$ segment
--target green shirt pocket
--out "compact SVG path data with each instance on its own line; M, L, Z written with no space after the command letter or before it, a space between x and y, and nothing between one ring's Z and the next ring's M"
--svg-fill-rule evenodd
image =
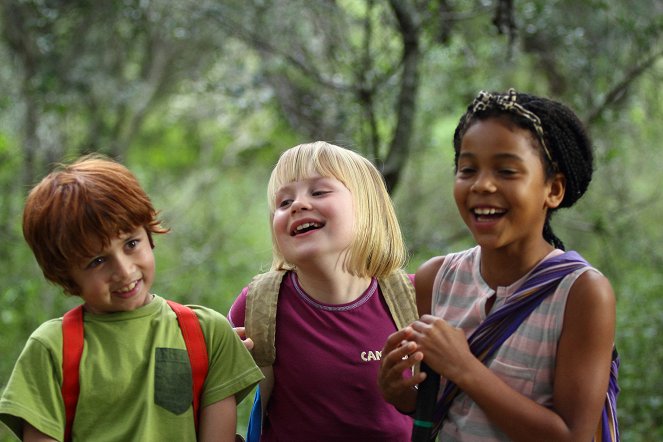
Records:
M177 415L181 414L188 410L192 403L192 373L188 354L186 350L167 348L155 348L155 392L154 399L156 404Z

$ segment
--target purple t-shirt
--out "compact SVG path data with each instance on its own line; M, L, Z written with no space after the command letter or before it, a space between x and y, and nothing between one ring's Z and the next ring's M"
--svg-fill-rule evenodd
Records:
M277 309L276 346L276 359L273 366L275 383L267 408L268 418L263 429L263 441L410 441L413 419L400 413L382 398L377 385L377 372L380 364L381 350L387 338L396 328L375 278L358 299L348 304L332 305L319 303L305 293L298 283L294 271L285 275L281 287ZM247 291L246 287L229 310L228 319L236 326L243 326Z

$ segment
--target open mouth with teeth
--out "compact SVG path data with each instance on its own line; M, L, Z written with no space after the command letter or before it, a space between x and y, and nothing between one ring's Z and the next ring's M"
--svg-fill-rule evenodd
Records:
M113 295L123 299L127 299L131 298L137 294L139 285L141 282L141 280L136 280L125 286L114 291L113 290Z
M477 220L478 221L492 221L498 219L506 213L506 210L497 208L476 208L472 210L472 212Z
M138 282L139 281L133 281L132 283L127 286L117 290L118 293L126 293L132 291L136 286Z
M293 236L304 233L314 230L320 229L323 225L323 224L315 222L309 222L298 225L295 228L291 233L291 236Z

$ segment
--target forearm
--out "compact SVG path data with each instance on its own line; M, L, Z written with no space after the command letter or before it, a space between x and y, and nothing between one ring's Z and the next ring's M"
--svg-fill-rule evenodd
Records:
M534 439L538 441L568 441L591 440L592 436L591 432L584 434L580 430L569 427L559 414L539 404L512 388L481 362L477 361L457 379L457 384L482 410L493 424L505 433L514 441L530 441Z

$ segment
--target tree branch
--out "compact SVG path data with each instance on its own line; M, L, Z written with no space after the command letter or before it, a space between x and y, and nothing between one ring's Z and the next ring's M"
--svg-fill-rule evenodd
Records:
M413 130L417 95L419 84L419 66L420 58L418 25L415 18L415 12L410 8L408 0L390 0L390 4L398 22L403 44L402 64L403 68L401 79L399 96L396 106L396 127L382 171L389 191L393 191L397 184L410 150L411 137Z
M622 98L631 84L652 66L656 63L657 60L663 56L663 48L642 61L641 63L635 66L627 72L623 79L614 85L603 98L600 103L589 111L584 122L586 126L591 126L591 124L601 117L604 111L621 98Z

